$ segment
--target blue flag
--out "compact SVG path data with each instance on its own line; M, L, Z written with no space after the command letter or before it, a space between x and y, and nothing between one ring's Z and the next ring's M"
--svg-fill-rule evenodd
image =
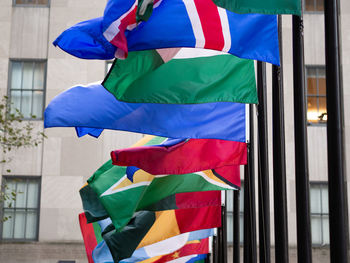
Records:
M44 122L45 128L54 127L84 127L83 129L77 129L78 135L84 135L90 133L88 128L94 128L90 130L95 136L103 129L110 129L136 132L174 138L208 138L230 140L234 141L245 142L246 138L245 133L246 129L245 124L245 104L226 102L195 104L158 104L136 103L128 103L119 101L100 84L93 84L87 87L81 86L76 86L56 96L49 104L45 111ZM78 133L82 130L82 134Z
M83 22L76 25L63 32L53 43L74 56L86 59L109 59L114 56L124 59L129 51L135 51L173 47L192 47L219 50L243 58L263 61L279 65L279 47L278 42L277 19L276 15L246 14L236 14L216 6L211 0L159 0L155 1L153 14L148 21L136 25L136 0L110 0L105 10L104 17Z

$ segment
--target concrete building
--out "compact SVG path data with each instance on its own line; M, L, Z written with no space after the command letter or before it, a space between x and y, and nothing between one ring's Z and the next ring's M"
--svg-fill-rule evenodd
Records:
M104 131L99 140L89 137L77 138L74 129L55 128L46 130L47 139L36 148L18 151L9 165L1 167L2 181L22 192L18 198L16 208L10 209L2 208L1 215L11 215L12 219L0 224L0 262L43 263L64 261L73 262L87 262L78 223L78 215L82 210L80 198L78 192L80 188L96 169L108 159L110 150L129 146L143 135L114 131ZM0 96L8 94L16 107L20 108L26 117L34 114L38 117L34 121L37 130L43 130L42 112L44 108L52 98L64 90L76 84L87 84L104 78L107 65L105 61L88 61L75 58L54 47L51 43L64 30L77 22L102 15L106 1L89 0L0 0ZM316 0L306 0L304 21L306 77L308 88L308 116L310 123L308 127L311 213L314 262L329 262L327 167L325 89L324 20L322 1ZM283 16L283 53L285 104L286 155L289 227L290 262L296 262L296 211L295 196L293 96L291 16ZM344 99L345 113L347 162L350 163L350 106L346 103L350 98L350 49L350 1L341 0L341 19ZM268 93L269 152L272 153L271 100L271 66L267 65ZM274 242L273 215L273 184L270 180L271 234L272 246ZM272 154L269 155L270 173L272 175ZM24 180L13 180L17 177ZM6 170L11 169L10 175Z

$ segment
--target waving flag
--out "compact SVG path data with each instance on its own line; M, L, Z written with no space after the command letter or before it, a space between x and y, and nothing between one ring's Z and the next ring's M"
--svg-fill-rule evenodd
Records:
M141 22L136 28L136 13L137 5L135 0L110 0L107 4L103 18L98 18L80 23L65 31L53 43L62 49L71 54L79 57L88 59L95 58L99 59L107 58L114 54L120 58L126 58L128 51L134 51L173 47L193 47L218 50L243 58L263 61L279 65L279 54L277 24L277 16L253 14L245 15L232 13L216 6L211 0L160 0L155 3L153 13L147 22ZM81 52L76 52L79 45ZM73 49L69 46L74 42ZM98 51L92 51L93 47ZM104 50L109 54L103 54ZM117 47L112 51L113 46ZM83 54L86 48L86 55Z
M182 260L182 262L188 262L184 260L186 256L186 260L191 255L190 259L191 258L198 255L195 254L208 254L209 252L209 240L207 237L206 239L200 240L196 240L187 242L185 246L178 250L174 252L167 254L168 255L159 256L142 261L140 262L143 263L157 263L170 262L173 260Z
M242 59L221 52L209 50L188 48L182 48L171 60L166 63L158 52L154 50L131 52L126 60L115 60L108 74L102 84L107 89L120 101L140 103L190 104L213 102L221 102L258 103L255 80L254 61Z
M94 128L91 130L96 132L96 129L110 129L130 131L173 138L208 138L229 140L242 142L246 142L245 118L246 112L244 104L225 102L183 105L171 104L129 103L119 101L100 84L93 84L87 87L81 86L77 86L65 91L53 99L45 110L44 123L45 128L54 127L84 127L84 134L89 133L88 127Z
M112 230L111 226L107 227L101 235L108 246L114 260L117 262L122 259L131 257L135 250L178 235L185 233L203 229L208 229L222 226L221 225L221 206L211 206L211 207L171 210L157 212L143 211L137 212L125 228L119 231Z
M119 261L123 263L130 262L140 262L140 261L166 254L171 253L177 250L186 245L186 243L191 241L204 239L208 237L213 236L214 232L213 229L204 229L178 235L161 241L135 250L131 257L126 259ZM105 241L101 241L98 245L93 252L93 257L96 262L113 262L113 258Z
M160 145L144 146L112 151L111 156L113 164L121 166L135 166L154 175L163 174L179 174L195 172L230 165L244 165L247 161L247 147L246 143L213 139L192 139L179 141L175 139L169 139Z
M183 175L152 175L141 170L137 170L131 173L132 181L127 176L127 171L126 167L114 166L111 161L107 161L88 181L89 185L95 191L117 230L123 228L130 220L135 211L139 211L150 206L167 197L176 193L192 192L199 191L228 190L237 189L239 186L234 187L226 180L219 179L216 173L211 170ZM239 167L229 171L236 180L234 181L240 184Z

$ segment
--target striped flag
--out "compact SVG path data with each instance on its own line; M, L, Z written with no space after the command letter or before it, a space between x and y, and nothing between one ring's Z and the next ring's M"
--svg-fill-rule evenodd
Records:
M54 41L54 45L77 57L89 59L109 59L114 55L119 58L126 58L129 51L135 51L173 47L193 47L218 50L232 54L238 57L263 61L279 65L279 52L277 22L277 17L273 15L247 14L236 14L218 7L210 0L160 0L155 2L152 16L145 22L141 22L136 28L136 0L110 0L107 4L103 17L82 22L66 30Z

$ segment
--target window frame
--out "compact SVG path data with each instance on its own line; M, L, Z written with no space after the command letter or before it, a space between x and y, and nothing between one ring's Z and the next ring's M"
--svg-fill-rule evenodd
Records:
M318 84L317 84L317 95L309 95L308 90L308 69L315 69L317 73L318 68L319 69L323 69L326 70L326 69L325 65L315 64L316 65L308 64L310 65L305 65L305 85L306 95L305 93L306 99L305 97L306 103L306 114L308 111L308 97L313 97L317 99L317 102L319 102L319 97L326 98L326 102L327 100L327 94L325 95L320 96L318 90L319 92L319 89ZM322 122L318 121L317 123L311 122L308 121L308 118L307 121L307 126L318 126L323 127L327 126L327 121ZM317 77L317 83L318 83L318 79ZM325 74L325 78L326 80L326 76Z
M304 14L317 15L325 14L324 13L324 2L323 5L323 11L317 11L313 10L311 11L306 10L306 1L303 1L303 6ZM314 9L316 5L316 1L318 0L313 0L314 4Z
M329 187L327 182L325 181L310 181L309 186L310 186L310 190L311 192L311 187L317 187L320 191L320 196L321 208L322 206L322 199L321 188L322 186L326 186L327 190L327 194L329 194ZM310 196L310 226L311 228L312 220L312 216L318 216L320 217L322 223L323 217L324 216L328 216L328 224L329 222L329 204L327 204L328 208L328 213L322 213L324 212L318 213L312 213L311 210L311 194ZM311 239L312 247L319 248L326 248L330 246L330 244L321 243L321 244L316 243L312 243L312 228L311 230ZM324 241L324 232L323 225L321 222L321 227L322 235L321 233L322 241ZM330 237L330 232L329 234L329 239Z
M39 229L40 223L41 201L41 194L42 176L26 176L8 175L4 175L2 176L1 185L2 190L3 188L7 178L12 179L27 180L34 179L38 181L39 188L38 189L38 199L37 206L36 210L37 210L36 231L34 239L18 238L3 238L3 226L4 222L0 221L0 242L18 243L27 242L38 242L39 240ZM1 219L3 218L5 206L4 208L4 202L1 202L0 207L0 215ZM17 208L9 208L14 210L15 212ZM26 213L27 211L27 206L25 209ZM27 203L28 198L27 196L26 201ZM28 185L27 183L27 187L28 189ZM26 225L25 228L26 230Z
M16 0L12 0L12 6L15 7L24 7L39 8L46 8L50 7L51 0L46 0L49 2L45 5L35 4L16 4Z
M11 101L11 94L12 76L13 62L17 62L26 63L24 62L40 63L44 62L45 63L44 70L44 74L43 79L44 77L42 92L43 90L43 99L42 112L42 116L41 118L35 117L37 118L30 118L24 117L23 120L28 121L43 121L44 117L44 111L46 103L46 96L47 76L47 59L31 59L27 58L23 59L17 58L11 58L9 59L8 70L8 76L7 93L10 103ZM22 65L22 75L23 73L23 63ZM36 89L31 89L31 91L34 91L38 89Z

